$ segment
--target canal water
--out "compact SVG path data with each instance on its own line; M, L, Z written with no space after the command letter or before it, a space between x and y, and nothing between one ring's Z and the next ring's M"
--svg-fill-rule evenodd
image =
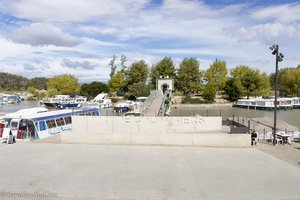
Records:
M201 107L197 106L184 106L172 107L170 114L172 116L193 116L197 115L206 116L221 116L225 119L234 115L237 116L241 116L249 118L258 117L262 117L266 116L272 118L274 117L274 111L257 110L238 108L228 106L220 107ZM277 119L286 121L287 123L291 124L300 128L300 109L294 109L292 110L281 110L277 111ZM9 113L17 111L21 109L36 107L41 107L40 103L33 101L22 101L21 103L15 104L4 105L0 105L0 113ZM101 109L101 115L104 116L120 115L112 111L112 109Z
M241 116L249 118L262 117L266 116L272 118L273 120L274 116L274 111L258 110L239 108L227 106L214 108L206 107L191 106L185 107L179 106L181 107L172 107L171 110L170 115L173 116L193 116L197 115L206 116L222 116L223 120L234 115L237 116ZM297 126L300 130L300 109L294 109L292 110L278 110L277 113L277 119L282 120L292 125Z

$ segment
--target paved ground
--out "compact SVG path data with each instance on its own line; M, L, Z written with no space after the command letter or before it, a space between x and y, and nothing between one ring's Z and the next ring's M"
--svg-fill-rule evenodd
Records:
M10 195L9 199L20 194L24 196L36 193L49 193L60 198L77 199L134 200L200 200L289 200L300 199L300 168L286 162L255 148L210 148L176 147L138 146L111 146L89 145L46 144L38 143L18 143L11 145L4 144L0 145L0 194L1 200Z
M261 141L256 147L261 150L269 154L292 164L296 166L300 167L300 143L293 143L290 145L287 144L283 145L279 145L273 146L272 144L265 142Z

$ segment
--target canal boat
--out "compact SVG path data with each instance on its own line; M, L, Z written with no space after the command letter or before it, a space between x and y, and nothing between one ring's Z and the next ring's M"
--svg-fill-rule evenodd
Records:
M256 98L258 99L240 99L232 106L236 107L252 109L269 110L274 110L275 106L275 100L270 98L266 99L260 98ZM286 110L287 109L300 108L300 99L299 97L295 97L293 98L278 98L277 101L277 108Z
M30 111L32 110L28 109L28 112L18 112L7 114L2 118L5 122L5 127L3 130L3 136L11 132L13 136L19 139L35 139L46 138L54 135L71 129L72 120L70 116L76 115L80 115L99 116L100 114L99 109L95 108L84 108L79 109L75 109L73 110L69 109L41 112Z
M125 112L130 111L134 109L134 102L132 101L126 100L128 101L120 100L122 101L118 101L113 108L116 112Z
M112 107L112 103L110 98L109 100L109 95L106 93L102 93L98 94L95 98L90 101L86 102L86 104L84 105L90 106L90 105L99 107L100 108L108 108Z

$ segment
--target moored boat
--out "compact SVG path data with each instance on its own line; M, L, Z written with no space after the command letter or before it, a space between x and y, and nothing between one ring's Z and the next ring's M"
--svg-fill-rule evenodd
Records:
M91 105L96 106L100 108L108 108L112 107L112 103L110 98L109 100L109 97L107 93L101 93L99 94L95 97L95 98L90 101L86 102L85 106L86 105Z
M36 110L34 111L28 109L26 113L25 111L6 114L3 118L5 122L5 127L3 131L2 137L7 137L10 132L18 139L35 139L46 138L51 136L62 132L71 129L72 120L71 117L73 115L87 115L100 116L99 109L95 108L87 108L83 109L79 109L69 110L70 109L42 112Z
M252 109L271 110L273 110L275 107L275 100L272 98L262 99L264 98L258 98L254 99L240 99L232 106L236 107ZM277 101L277 108L286 110L287 109L300 108L300 97L295 97L291 98L278 98Z
M132 101L126 100L128 101L122 100L120 101L118 101L113 108L116 112L125 112L133 110L134 102Z

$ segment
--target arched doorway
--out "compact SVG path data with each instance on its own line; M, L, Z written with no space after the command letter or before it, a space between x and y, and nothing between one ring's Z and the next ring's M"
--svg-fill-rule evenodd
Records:
M163 92L164 94L166 90L169 89L169 85L165 83L161 85L161 89Z

